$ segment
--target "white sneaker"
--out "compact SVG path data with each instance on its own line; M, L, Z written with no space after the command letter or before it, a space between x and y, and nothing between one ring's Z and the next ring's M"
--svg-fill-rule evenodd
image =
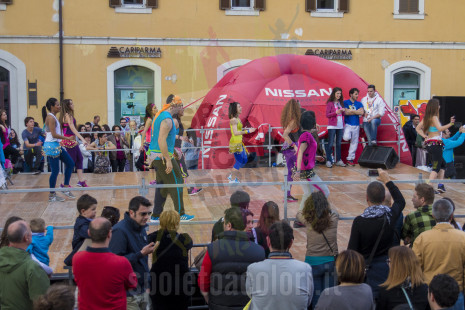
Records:
M326 167L331 168L332 168L332 163L329 161L326 162Z
M229 179L229 183L240 183L240 180L239 182L238 178L233 179L235 180Z
M346 163L345 165L344 162L341 160L340 160L334 164L337 166L344 167L346 167Z
M49 196L49 202L64 202L66 199L60 196L59 196L55 193L50 193Z

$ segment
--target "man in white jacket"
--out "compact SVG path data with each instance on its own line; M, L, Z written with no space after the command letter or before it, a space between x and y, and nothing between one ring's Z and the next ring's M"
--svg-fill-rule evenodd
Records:
M376 91L375 85L369 85L367 89L367 96L362 98L362 102L364 109L365 113L363 119L363 127L365 131L368 141L369 145L377 145L377 129L381 122L381 119L385 112L385 103Z

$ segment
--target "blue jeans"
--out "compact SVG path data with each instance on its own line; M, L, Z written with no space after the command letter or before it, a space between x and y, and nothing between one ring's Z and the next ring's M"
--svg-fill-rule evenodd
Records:
M380 118L375 118L377 119L374 119L370 122L363 122L363 127L367 137L368 143L370 145L373 143L371 142L376 142L377 138L377 129L381 122Z
M343 135L343 129L328 129L328 144L325 144L325 149L327 157L327 161L334 162L332 155L332 151L335 135L336 137L336 162L340 160L341 160L341 143Z
M454 306L446 309L455 310L464 310L464 297L463 292L460 292L457 300Z
M372 289L374 299L378 299L379 289L379 285L386 281L389 273L389 267L386 261L388 257L386 254L382 256L374 257L367 272L366 277L366 282Z
M324 289L335 286L337 283L337 275L335 271L335 261L317 265L311 265L314 285L314 292L312 300L312 308L314 309L319 300L320 296Z
M238 170L246 165L248 161L248 157L246 152L244 148L243 147L242 152L238 152L234 153L235 163L233 167L234 167L234 169Z
M54 188L56 187L56 183L59 172L59 163L60 159L65 165L64 180L64 185L69 185L69 180L70 182L71 175L74 169L74 163L70 156L66 150L62 148L61 152L59 157L55 158L51 157L48 157L51 169L51 174L49 180L49 184L50 188Z

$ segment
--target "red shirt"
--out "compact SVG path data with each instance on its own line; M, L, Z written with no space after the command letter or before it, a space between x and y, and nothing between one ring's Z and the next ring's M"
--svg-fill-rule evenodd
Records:
M126 296L126 291L137 287L137 278L128 260L124 257L116 255L110 252L108 248L94 248L88 247L87 251L82 251L75 254L73 258L73 271L79 291L78 301L80 310L88 310L126 309L127 305Z
M211 283L210 277L212 268L212 264L208 251L206 251L199 274L198 279L198 283L199 287L202 292L207 293L210 291L210 281Z

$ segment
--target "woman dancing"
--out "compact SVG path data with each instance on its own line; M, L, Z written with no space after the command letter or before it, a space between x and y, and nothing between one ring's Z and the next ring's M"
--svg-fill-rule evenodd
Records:
M311 111L307 111L302 113L300 122L303 133L300 136L298 142L298 151L296 167L293 172L293 181L299 181L303 180L312 181L321 181L321 180L314 170L317 144L311 132L316 126L314 115ZM330 193L328 187L324 184L304 184L302 187L304 192L299 209L299 211L304 210L305 202L310 195L314 188L321 191L328 197Z
M70 156L60 144L60 140L73 140L73 137L68 136L68 137L61 135L61 126L56 116L60 111L60 102L55 98L51 98L47 100L46 104L42 109L42 115L44 122L44 131L46 132L46 136L43 148L44 153L48 157L51 169L51 174L49 180L49 184L50 188L55 188L59 170L59 163L60 159L65 165L64 178L64 187L70 187L69 183L74 167L74 163ZM53 190L49 195L49 202L59 201L61 202L66 200L62 197L57 195ZM75 199L75 197L69 190L62 193L70 199Z
M294 168L297 158L296 154L298 149L297 146L298 140L301 133L300 126L301 110L299 102L294 99L292 99L287 102L282 111L281 116L281 125L285 131L283 133L284 143L282 147L282 152L284 157L286 161L286 165L288 169L288 173L287 177L288 181L292 182L292 169ZM291 185L287 193L287 202L295 202L299 200L291 195Z
M78 187L88 187L85 180L83 172L83 157L79 147L79 144L76 137L80 139L84 146L87 146L87 142L85 140L80 134L76 128L76 120L74 117L74 102L70 99L64 99L61 105L60 122L63 129L63 134L65 137L69 137L72 139L60 141L60 145L66 150L73 161L76 168L77 174L79 180L77 184Z
M244 145L242 139L242 135L252 133L257 129L253 128L246 128L245 127L243 131L242 123L239 117L242 111L240 103L236 102L232 102L229 106L229 111L228 115L230 120L231 136L229 146L229 152L234 154L235 159L235 163L231 172L228 178L229 183L240 183L238 176L237 178L239 169L243 167L247 163L248 159L247 151Z
M440 179L444 179L445 166L445 162L443 158L443 143L441 135L441 132L453 126L455 121L455 116L451 116L449 124L442 126L439 120L439 110L440 108L438 99L430 99L427 104L424 118L423 119L416 128L417 133L425 139L426 150L430 154L432 162L432 170L429 177L430 180ZM446 191L444 184L438 184L436 194L443 193Z
M158 109L155 104L149 103L146 107L145 111L144 124L144 129L141 135L141 143L139 160L139 167L142 167L148 171L149 170L148 166L146 169L144 164L146 159L146 153L148 149L151 142L152 130L152 122L155 116L158 112ZM156 180L152 180L149 184L156 184Z

